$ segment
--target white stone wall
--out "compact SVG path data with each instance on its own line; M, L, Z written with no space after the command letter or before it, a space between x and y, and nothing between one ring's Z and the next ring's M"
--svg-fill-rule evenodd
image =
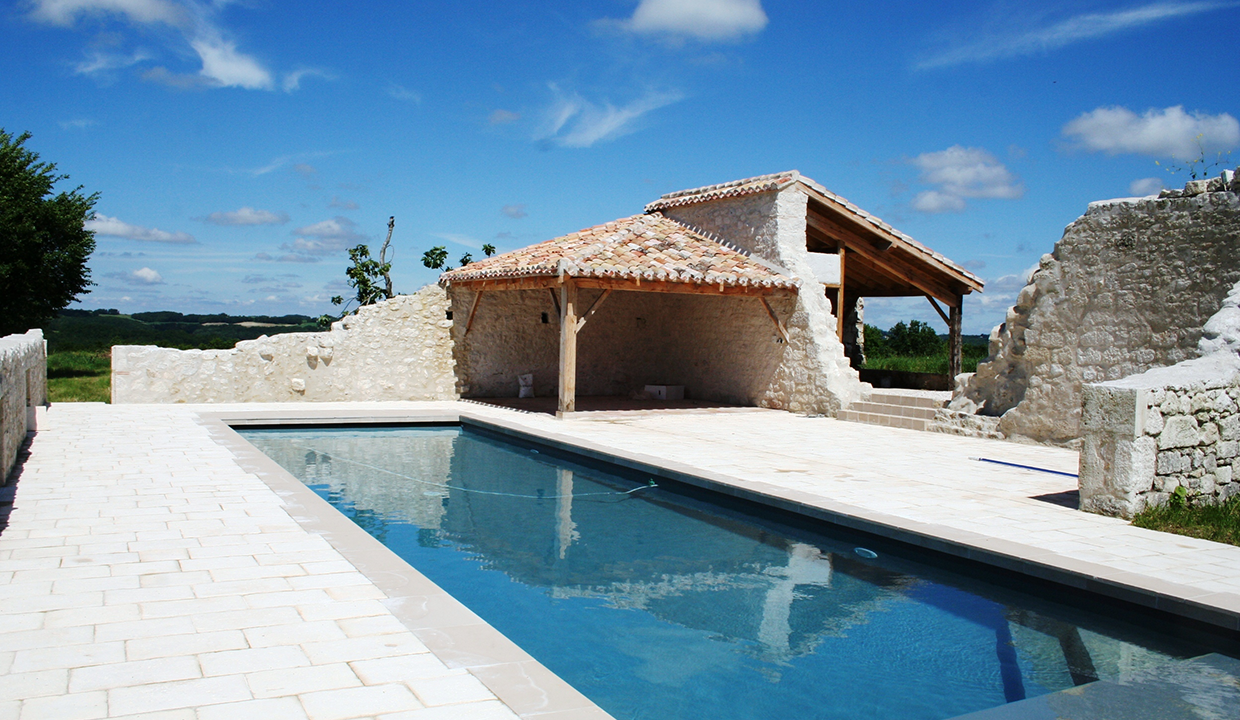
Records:
M113 403L335 401L428 400L456 399L448 298L441 288L431 285L413 293L361 308L358 313L335 323L329 332L284 334L243 341L230 350L178 350L148 346L114 346L112 353L112 399Z
M1220 502L1240 493L1240 476L1236 468L1240 435L1240 283L1235 284L1219 311L1205 324L1204 335L1198 345L1201 357L1115 381L1084 386L1080 483L1082 509L1129 518L1149 505L1163 504L1181 486L1189 501L1205 503Z
M4 484L15 463L18 451L25 440L28 431L35 429L35 406L47 404L46 350L42 330L35 329L22 334L0 338L0 485Z
M788 321L789 344L781 359L771 390L762 405L794 411L834 415L861 396L864 386L849 362L837 335L836 321L824 290L817 282L809 261L806 239L807 194L796 184L781 191L720 200L665 210L665 214L679 221L715 234L763 259L782 267L803 283Z
M1114 380L1195 357L1202 327L1240 276L1240 184L1232 177L1190 183L1185 190L1164 191L1163 197L1135 198L1092 203L1085 215L1069 226L1051 254L1044 256L1003 323L991 333L990 359L966 380L952 401L951 409L1001 417L998 428L1007 438L1073 445L1080 436L1081 384Z

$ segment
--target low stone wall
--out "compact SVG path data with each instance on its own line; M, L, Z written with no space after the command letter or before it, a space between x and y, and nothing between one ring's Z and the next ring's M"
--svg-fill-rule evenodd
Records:
M34 407L47 403L46 351L42 330L35 329L23 334L0 338L0 485L4 484L15 463L18 452L28 432L35 429Z
M150 346L115 346L112 351L112 403L182 403L327 401L441 400L457 398L447 292L432 284L416 292L362 308L358 313L333 324L329 332L283 334L240 342L230 350L179 350Z
M1235 285L1221 308L1207 323L1199 347L1202 357L1120 380L1083 386L1082 435L1080 474L1081 509L1103 514L1129 517L1151 505L1163 504L1181 486L1189 501L1203 503L1221 502L1240 493L1240 468L1236 468L1240 435L1240 282Z

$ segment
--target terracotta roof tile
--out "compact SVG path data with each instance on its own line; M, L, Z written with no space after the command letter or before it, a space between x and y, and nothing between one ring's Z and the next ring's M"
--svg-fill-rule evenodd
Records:
M781 272L777 267L657 213L651 213L624 218L483 260L443 273L440 278L440 284L483 280L565 275L581 278L589 277L651 280L711 285L746 286L792 289L798 287L798 281Z

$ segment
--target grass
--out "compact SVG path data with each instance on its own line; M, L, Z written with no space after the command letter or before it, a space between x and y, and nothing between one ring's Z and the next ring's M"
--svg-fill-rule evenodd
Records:
M86 351L59 351L48 355L47 363L48 393L50 402L110 402L110 352Z
M1133 524L1145 528L1194 537L1240 546L1240 496L1234 496L1221 505L1195 505L1184 502L1171 502L1155 507L1148 508L1134 517Z
M946 352L929 356L867 356L864 368L870 369L943 374L947 374L949 367L949 359ZM987 348L974 345L965 345L962 349L962 372L975 372L979 362L985 360Z

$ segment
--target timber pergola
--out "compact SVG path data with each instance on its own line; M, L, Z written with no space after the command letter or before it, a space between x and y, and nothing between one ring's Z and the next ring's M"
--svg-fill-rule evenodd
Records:
M953 378L960 373L962 348L961 328L963 296L981 290L984 284L980 278L798 172L790 171L667 194L646 206L647 211L667 211L673 215L677 207L799 187L808 195L806 217L806 251L812 254L838 255L839 274L832 272L826 290L834 306L839 336L842 342L846 310L859 298L925 296L949 328L949 373Z
M487 292L546 289L559 312L560 326L558 377L558 414L572 413L576 408L577 335L614 291L751 297L759 300L785 343L788 337L784 325L767 298L796 294L799 282L779 267L710 238L657 212L618 220L470 264L442 274L439 281L444 287L468 289L475 292L463 331L469 334L480 300ZM597 289L603 291L584 312L578 302L579 289Z

